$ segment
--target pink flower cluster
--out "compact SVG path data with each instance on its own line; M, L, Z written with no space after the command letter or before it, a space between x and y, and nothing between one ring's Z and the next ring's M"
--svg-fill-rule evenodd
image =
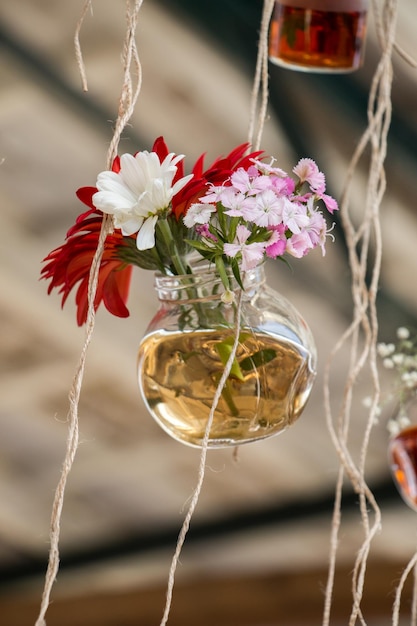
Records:
M276 258L287 253L298 258L305 256L309 251L320 246L324 255L326 237L329 232L325 218L316 204L321 200L330 214L338 209L336 201L325 193L325 177L312 159L304 158L293 169L293 173L299 178L297 183L281 169L255 159L247 169L239 168L220 187L210 184L205 195L199 198L199 202L191 205L183 219L187 228L194 229L201 239L199 249L204 246L207 252L222 253L228 257L237 259L243 272L254 267L265 257Z

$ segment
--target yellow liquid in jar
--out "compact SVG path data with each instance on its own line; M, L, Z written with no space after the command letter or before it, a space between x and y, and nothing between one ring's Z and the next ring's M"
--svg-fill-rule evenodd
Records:
M209 447L219 447L244 443L267 437L279 433L298 418L306 403L314 378L314 372L310 369L308 353L299 346L267 334L255 333L243 329L236 356L237 374L230 375L216 408L209 438ZM226 343L230 346L233 341L233 332L225 330L200 330L187 332L173 332L159 331L145 337L139 349L139 384L148 409L159 424L175 439L194 446L201 446L217 386L225 367L219 353L219 344Z

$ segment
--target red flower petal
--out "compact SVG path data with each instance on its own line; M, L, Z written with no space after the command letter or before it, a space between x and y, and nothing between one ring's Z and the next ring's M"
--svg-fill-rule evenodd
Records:
M76 224L69 230L65 243L51 252L44 260L46 264L41 271L41 278L49 280L48 293L55 289L62 295L61 307L64 305L71 291L78 285L76 294L77 316L77 321L80 326L86 321L88 308L88 285L91 266L97 247L101 229L102 215L97 214L93 211L88 211L77 218ZM129 290L132 268L117 258L117 250L124 238L118 230L107 237L101 263L95 301L96 310L102 301L109 312L119 317L127 317L129 312L126 306ZM88 193L81 194L84 199L88 199Z
M203 196L209 183L220 185L225 183L230 177L232 173L240 167L246 168L250 166L253 160L263 154L261 150L247 154L249 144L246 143L239 146L230 152L227 156L218 158L204 171L204 154L198 158L192 170L194 176L188 184L174 196L172 200L173 212L177 220L181 219L186 213L189 207L192 203L197 202L199 197Z
M95 206L92 202L92 196L98 191L96 187L82 187L76 191L76 194L79 199L82 202L91 208L91 209L96 210Z

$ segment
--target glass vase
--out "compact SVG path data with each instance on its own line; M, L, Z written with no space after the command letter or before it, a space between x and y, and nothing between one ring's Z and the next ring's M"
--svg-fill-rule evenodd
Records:
M270 26L269 49L269 58L272 63L290 69L312 72L328 73L333 72L343 73L354 71L362 65L364 54L368 5L368 0L276 0L275 6Z
M236 335L237 295L240 288L232 278L233 292L225 292L221 279L212 267L205 267L184 276L155 275L155 284L160 306L140 344L138 358L138 372L139 386L147 408L156 421L167 433L180 442L198 447L202 445L215 394L226 363L232 351ZM208 447L222 447L239 445L275 435L283 431L299 417L308 399L315 376L316 354L314 342L308 326L292 304L281 295L267 286L265 279L264 265L244 273L238 347L227 379L215 409L208 439Z
M401 496L406 504L415 511L417 511L417 398L413 398L401 411L395 420L391 422L390 427L392 431L388 447L388 455L391 472L394 482Z

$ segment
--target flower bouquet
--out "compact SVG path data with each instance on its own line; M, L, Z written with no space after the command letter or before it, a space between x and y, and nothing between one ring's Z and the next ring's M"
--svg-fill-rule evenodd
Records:
M161 426L179 441L201 446L211 409L213 414L208 444L213 446L232 445L269 436L283 430L299 416L307 400L315 374L315 346L307 325L292 305L265 284L264 259L300 258L318 246L324 254L327 236L331 234L319 203L331 214L338 208L335 200L325 193L325 178L312 159L301 159L293 169L294 179L259 152L251 152L245 143L204 169L204 155L199 158L188 175L184 175L183 155L170 154L163 138L157 138L151 150L115 158L111 170L99 173L95 187L82 187L76 194L89 208L68 232L65 243L46 257L41 277L49 281L48 293L57 288L62 295L62 306L76 287L77 321L81 326L87 318L89 273L101 230L104 213L112 215L114 231L107 237L100 266L94 309L102 303L113 315L128 317L127 302L133 265L154 271L160 309L150 324L139 348L139 384L148 409ZM230 371L222 384L221 375L228 363ZM218 388L221 396L214 401Z

